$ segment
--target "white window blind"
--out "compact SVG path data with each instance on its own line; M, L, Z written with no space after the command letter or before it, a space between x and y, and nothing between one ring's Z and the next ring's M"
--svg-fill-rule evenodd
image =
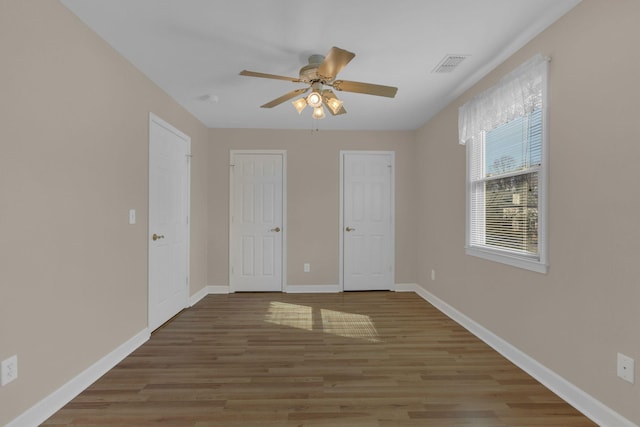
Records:
M461 136L460 140L467 144L468 167L467 176L467 253L498 261L539 271L546 271L546 242L545 223L546 172L545 155L546 149L544 104L546 81L546 59L542 59L544 67L534 67L537 71L531 72L532 60L525 63L526 73L520 68L502 80L509 88L505 90L499 86L491 89L460 109L460 123L466 123L465 130L473 128L475 133L470 137ZM524 86L519 92L510 76L516 76L515 80ZM505 92L514 93L528 93L528 96L506 96ZM525 100L527 105L514 106L513 102ZM463 115L470 112L478 117L464 119ZM510 112L496 116L496 111ZM482 112L489 117L478 119ZM489 106L485 112L482 106Z

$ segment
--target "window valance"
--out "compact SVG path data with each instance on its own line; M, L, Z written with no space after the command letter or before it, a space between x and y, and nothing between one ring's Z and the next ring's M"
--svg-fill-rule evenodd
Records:
M479 135L483 131L489 131L500 125L508 122L519 116L524 116L542 105L542 93L541 86L546 79L549 58L538 54L502 78L498 84L475 97L459 108L459 143L464 145L475 136Z

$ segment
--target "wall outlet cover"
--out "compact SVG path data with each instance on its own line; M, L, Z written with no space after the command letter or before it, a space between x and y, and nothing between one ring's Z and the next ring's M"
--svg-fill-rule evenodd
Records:
M4 386L17 379L18 373L18 362L17 355L14 355L5 360L1 362L0 367L0 385Z
M635 363L634 359L618 352L617 357L617 376L630 383L634 384L634 371Z

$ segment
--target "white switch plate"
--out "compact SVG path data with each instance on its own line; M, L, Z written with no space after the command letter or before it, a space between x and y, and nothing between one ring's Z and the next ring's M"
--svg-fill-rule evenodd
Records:
M435 279L435 271L433 268L431 271L431 280L434 281Z
M1 376L0 382L1 386L4 386L18 378L18 363L17 354L9 358L2 361L0 366Z
M635 362L632 358L622 354L618 352L617 357L617 376L630 383L634 384L634 368Z
M129 224L135 224L136 222L136 213L135 209L130 209L129 212Z
M304 272L310 272L310 263L304 263L303 270L304 268Z

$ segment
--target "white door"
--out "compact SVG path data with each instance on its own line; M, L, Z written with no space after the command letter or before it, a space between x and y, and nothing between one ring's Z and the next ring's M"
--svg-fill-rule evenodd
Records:
M231 151L230 226L230 288L231 292L244 291L283 291L283 242L285 233L284 226L284 178L285 152L253 152Z
M343 287L344 291L365 290L390 290L394 288L394 265L393 184L394 152L342 152L342 221Z
M149 174L149 228L148 232L149 256L148 321L151 332L156 329L188 305L188 252L189 180L190 138L154 115L150 115Z

